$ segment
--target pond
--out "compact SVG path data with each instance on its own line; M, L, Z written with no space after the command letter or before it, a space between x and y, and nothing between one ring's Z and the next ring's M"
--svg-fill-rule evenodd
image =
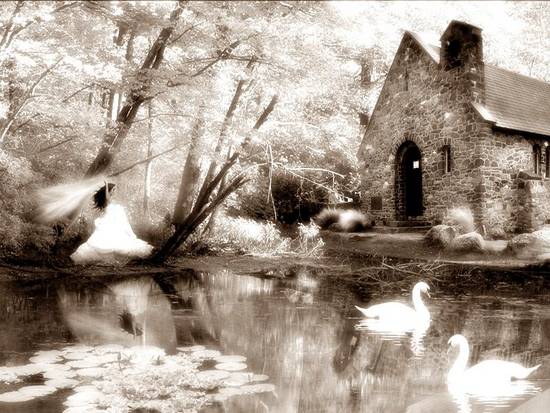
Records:
M110 281L108 277L27 282L4 282L0 284L0 392L0 412L178 411L176 400L183 388L197 397L185 406L194 405L204 413L221 412L410 412L510 412L550 389L550 298L544 293L479 291L469 294L454 295L431 289L431 297L423 296L433 318L429 326L403 333L366 326L355 305L366 306L392 299L411 304L410 290L366 289L311 267L294 267L241 275L227 269L209 273L184 270L167 275L131 277ZM527 367L543 364L529 379L512 382L504 391L471 393L448 388L445 378L456 357L456 351L448 352L448 338L458 333L466 336L470 345L470 365L489 358L516 361ZM195 383L188 381L188 373L199 370L205 379L219 382L194 393ZM148 392L149 403L138 405L151 410L135 409L139 391ZM110 394L111 411L91 396L98 394ZM170 400L170 408L161 407Z

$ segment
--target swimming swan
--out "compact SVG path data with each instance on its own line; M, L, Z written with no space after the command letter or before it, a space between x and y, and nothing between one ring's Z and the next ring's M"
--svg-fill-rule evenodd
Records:
M356 307L366 318L374 318L386 321L399 323L401 325L417 325L420 323L425 323L430 321L430 314L423 302L421 298L421 292L426 293L429 297L429 286L424 282L418 282L414 287L412 291L412 298L414 309L400 302L390 302L378 304L367 308Z
M458 334L451 337L447 343L452 347L459 346L459 353L455 362L449 372L447 378L449 384L460 382L468 384L468 387L473 386L485 386L493 384L497 382L501 383L505 382L509 382L514 379L525 379L533 372L539 368L540 364L531 368L527 368L517 363L513 362L498 360L485 360L466 370L469 357L469 346L467 340L463 335Z

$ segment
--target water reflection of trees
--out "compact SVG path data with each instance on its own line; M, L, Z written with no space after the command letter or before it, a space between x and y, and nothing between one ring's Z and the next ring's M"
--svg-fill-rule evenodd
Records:
M34 350L37 343L66 341L71 338L70 333L63 323L61 315L56 309L56 299L55 290L42 283L29 286L15 282L1 282L0 287L0 332L0 365L25 363L28 356L24 353Z
M163 291L151 277L144 276L140 277L130 277L116 281L93 285L88 284L85 289L79 288L73 289L62 284L57 290L58 302L66 324L77 339L85 344L106 344L115 343L127 346L140 345L150 345L163 348L169 353L175 352L177 342L174 325L171 314L171 305Z
M234 353L246 355L253 370L268 374L276 385L279 397L271 410L281 412L345 411L354 412L404 412L409 405L437 394L451 406L446 389L445 379L449 364L446 352L448 338L459 331L470 337L473 344L472 363L490 356L510 358L532 365L533 360L548 350L540 339L544 324L525 306L484 298L478 300L468 297L459 300L447 297L430 301L430 305L434 319L425 339L425 355L417 359L411 351L409 337L388 341L379 336L355 331L353 327L357 320L351 306L356 303L353 288L321 277L314 291L313 305L306 305L300 301L292 302L284 292L290 289L301 290L297 280L263 279L232 274L229 270L217 273L199 275L204 282L195 284L199 289L187 293L194 297L193 313L207 325L217 322L219 343L225 353Z
M410 337L391 340L353 328L360 317L353 307L371 293L363 291L359 300L356 286L314 274L312 270L298 269L280 280L238 275L228 270L209 274L190 271L148 278L150 286L148 302L159 315L153 325L159 330L152 335L162 336L167 331L173 345L202 344L217 346L226 354L247 355L250 370L268 375L277 388L277 398L231 399L225 406L229 412L259 411L264 400L274 412L404 412L409 406L413 412L425 412L439 404L441 413L451 406L445 383L449 361L446 354L448 338L457 332L468 336L472 349L470 364L490 357L515 360L526 365L534 365L550 353L550 318L545 306L534 303L495 297L436 297L428 301L433 320L424 340L425 351L422 358L416 358L410 348ZM36 285L31 289L22 289L18 286L2 285L0 293L0 348L3 352L36 349L37 343L69 341L72 337L57 308L55 289L60 290L60 307L66 311L86 314L116 325L118 314L125 305L105 280L67 280L58 285ZM302 297L311 293L311 301L289 299L292 295Z

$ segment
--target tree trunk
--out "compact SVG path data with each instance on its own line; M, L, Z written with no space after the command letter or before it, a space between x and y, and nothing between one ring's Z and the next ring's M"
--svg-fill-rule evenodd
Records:
M210 182L204 181L191 211L180 224L178 224L174 233L151 259L153 263L159 264L163 262L179 248L183 243L214 210L225 201L227 197L241 187L246 181L245 177L241 174L237 175L214 196L212 196L216 189L225 178L230 170L237 161L241 151L245 149L249 144L252 138L253 133L261 127L275 107L277 100L276 94L258 119L251 132L243 141L239 150L230 157Z
M209 182L214 174L217 167L219 157L224 146L227 134L227 131L231 122L241 96L245 90L244 87L248 79L240 79L238 83L233 97L224 118L212 160L206 175L205 182ZM202 234L203 235L212 230L215 226L218 208L215 208L210 216ZM250 77L257 58L253 57L249 61L246 68L247 69L246 73L247 77ZM225 187L226 180L225 176L220 183L219 192ZM231 148L228 148L226 159L227 162L231 155Z
M116 120L116 124L106 130L102 145L96 157L87 170L86 175L88 177L103 173L110 165L113 159L127 135L132 124L142 103L151 99L149 95L151 87L152 81L150 73L152 69L158 69L163 60L165 48L170 37L174 31L176 25L180 18L184 8L185 0L180 0L170 15L169 26L162 29L147 55L136 77L136 84L131 90L126 103L119 112Z
M205 108L201 106L191 133L191 140L186 160L183 171L176 204L174 210L172 222L176 227L182 224L191 211L199 183L200 171L200 155L202 131L204 123L202 110Z
M148 102L148 118L149 116L148 125L147 148L147 158L148 160L145 165L144 187L143 208L143 213L146 219L150 220L150 190L151 184L152 162L151 158L152 154L153 133L152 102Z
M209 167L205 180L205 182L210 181L216 170L218 164L218 160L224 145L227 135L227 131L239 102L239 101L244 89L245 83L247 79L240 79L235 90L235 92L224 118L220 131L217 143L215 149L212 162ZM250 76L256 59L252 57L246 67L247 71L246 72L247 76Z

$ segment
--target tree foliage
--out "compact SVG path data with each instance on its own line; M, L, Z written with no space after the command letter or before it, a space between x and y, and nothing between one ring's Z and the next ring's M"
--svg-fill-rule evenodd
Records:
M172 220L184 164L192 147L195 152L195 172L201 183L212 179L254 126L257 117L276 94L279 98L275 109L232 166L226 182L243 173L249 182L235 195L227 195L233 210L239 213L284 220L307 219L318 203L335 202L358 187L356 153L361 137L361 116L370 112L405 28L431 37L434 43L451 19L463 19L483 28L486 60L509 69L550 81L550 63L547 51L550 6L545 2L370 2L247 2L217 1L207 2L165 1L5 1L0 3L0 137L0 153L6 158L5 165L26 164L38 183L45 184L80 178L85 172L115 174L120 201L129 207L133 223L163 225ZM29 180L21 178L19 196L26 196ZM200 139L193 140L198 113L201 119ZM22 220L23 211L14 209L13 214Z

